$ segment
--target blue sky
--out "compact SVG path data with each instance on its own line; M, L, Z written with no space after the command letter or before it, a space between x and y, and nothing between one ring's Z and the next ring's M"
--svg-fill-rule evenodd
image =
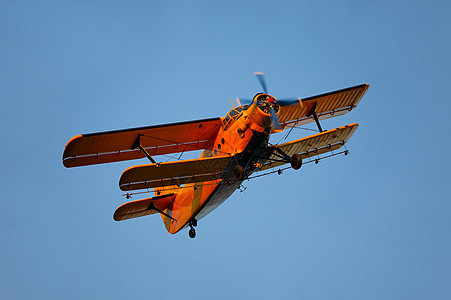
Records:
M0 72L2 145L0 149L2 202L0 225L0 288L4 299L106 299L170 298L225 299L235 298L284 299L449 299L451 295L451 230L449 188L450 181L449 96L451 6L448 1L276 1L5 1L0 1ZM336 157L292 171L245 182L246 192L237 192L219 208L199 222L196 240L189 239L186 230L173 236L167 233L159 216L117 223L112 220L114 209L125 202L117 183L122 170L141 161L68 169L60 162L66 141L77 134L222 116L232 107L228 98L251 97L261 90L252 72L264 71L270 93L277 97L305 97L362 83L372 85L358 108L345 116L322 122L328 129L355 122L361 126L348 144L351 156ZM289 138L299 138L307 132L299 130Z

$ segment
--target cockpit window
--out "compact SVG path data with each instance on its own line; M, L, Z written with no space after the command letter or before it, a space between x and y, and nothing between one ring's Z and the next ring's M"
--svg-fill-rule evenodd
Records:
M246 109L249 106L245 105L244 106L240 106L236 107L229 112L225 118L224 117L223 124L224 130L225 130L235 121L242 116L242 111Z

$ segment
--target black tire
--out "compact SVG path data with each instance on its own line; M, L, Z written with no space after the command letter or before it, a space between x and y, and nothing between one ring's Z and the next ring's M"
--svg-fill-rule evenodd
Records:
M191 238L195 238L196 237L196 233L195 229L191 228L189 231L189 237Z
M301 168L302 164L302 159L300 155L299 154L295 154L290 157L291 162L290 162L293 169L297 170Z
M233 169L233 174L234 178L238 181L240 181L244 180L245 176L245 172L244 168L240 165L235 165Z

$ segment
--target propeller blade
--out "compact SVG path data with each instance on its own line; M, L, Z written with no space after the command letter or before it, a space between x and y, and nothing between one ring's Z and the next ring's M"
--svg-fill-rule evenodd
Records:
M295 104L300 104L299 98L296 98L292 97L294 98L290 98L278 99L277 101L280 106L285 106Z
M277 117L275 109L271 105L270 109L270 113L273 127L275 130L281 130L281 127Z
M242 98L236 97L237 103L241 106L243 104L249 104L253 102L253 100L246 98Z
M264 74L261 72L257 72L253 73L255 74L261 85L263 89L263 91L266 95L268 93L267 91L266 82L265 84Z

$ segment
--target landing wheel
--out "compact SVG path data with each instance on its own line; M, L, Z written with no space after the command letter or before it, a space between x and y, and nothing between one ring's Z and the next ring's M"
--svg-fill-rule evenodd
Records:
M302 159L300 155L299 154L295 154L291 156L290 161L292 168L296 170L300 169L302 165Z
M191 238L195 238L196 236L196 232L194 228L191 228L189 231L189 237Z
M235 165L233 169L233 174L234 178L238 181L240 181L244 180L245 176L245 172L244 168L240 165Z

